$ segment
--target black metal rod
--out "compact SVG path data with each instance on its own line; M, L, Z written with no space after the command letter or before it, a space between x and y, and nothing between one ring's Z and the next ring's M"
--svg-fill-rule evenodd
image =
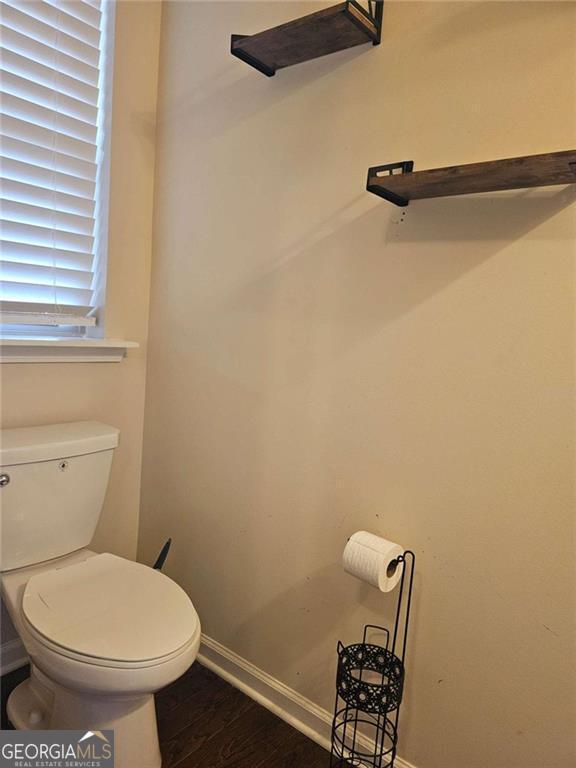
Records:
M153 569L161 570L164 565L166 560L171 546L172 540L170 537L165 543L162 548L153 566Z
M375 4L376 6L374 17L377 30L377 39L374 43L374 45L380 44L381 40L383 23L383 18L384 0L376 0Z

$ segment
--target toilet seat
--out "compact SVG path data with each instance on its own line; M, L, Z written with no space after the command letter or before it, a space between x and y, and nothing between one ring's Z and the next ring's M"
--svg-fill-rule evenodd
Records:
M85 663L111 667L138 668L162 664L189 652L191 644L197 643L199 634L199 620L190 599L178 585L159 571L110 554L100 554L78 563L31 577L26 585L22 601L22 615L28 629L37 641L54 652Z

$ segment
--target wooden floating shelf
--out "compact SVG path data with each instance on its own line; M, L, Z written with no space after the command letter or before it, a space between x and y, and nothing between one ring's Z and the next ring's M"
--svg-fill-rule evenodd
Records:
M379 44L380 40L383 9L383 0L368 3L368 11L355 0L347 0L342 3L270 29L250 36L231 35L231 53L269 77L273 76L277 70L366 43Z
M407 206L410 200L525 188L576 183L576 149L558 152L413 172L413 163L409 161L387 165L371 167L368 173L367 190L399 206Z

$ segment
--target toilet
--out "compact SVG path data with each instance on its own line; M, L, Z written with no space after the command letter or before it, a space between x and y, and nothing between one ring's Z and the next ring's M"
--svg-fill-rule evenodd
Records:
M2 598L31 660L31 676L10 693L6 713L15 729L113 730L116 768L157 768L161 765L153 693L181 676L195 660L200 642L200 620L186 592L160 571L109 553L99 554L88 549L101 513L114 452L119 440L119 430L98 422L79 422L0 431L0 502L2 511L1 556Z

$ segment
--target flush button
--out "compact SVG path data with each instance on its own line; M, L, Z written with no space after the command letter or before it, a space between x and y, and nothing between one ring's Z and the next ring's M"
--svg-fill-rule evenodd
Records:
M4 487L8 485L10 482L10 477L7 473L4 473L0 474L0 487Z

